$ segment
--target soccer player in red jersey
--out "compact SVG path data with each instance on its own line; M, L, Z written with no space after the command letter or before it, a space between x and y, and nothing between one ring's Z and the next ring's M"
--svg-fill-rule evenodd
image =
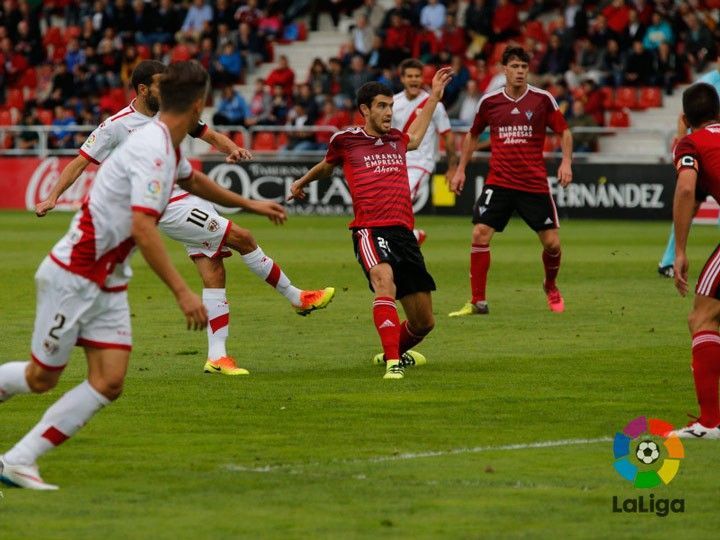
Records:
M681 139L674 149L674 161L677 171L677 180L673 208L673 219L676 242L674 268L675 285L682 296L688 294L688 260L686 254L687 241L692 220L698 205L709 195L720 201L720 100L714 87L706 83L696 83L683 92L683 111L685 122L693 131ZM674 435L684 438L720 439L720 407L718 390L720 372L720 244L710 256L698 279L694 306L688 318L689 329L692 336L692 369L701 416L686 427L675 431Z
M495 231L502 232L515 210L537 234L543 247L542 259L545 271L544 289L550 309L554 312L564 312L564 301L556 285L556 279L560 267L561 249L558 231L559 223L556 208L550 192L542 151L548 126L561 135L562 159L558 172L559 183L565 188L572 180L571 160L572 154L572 135L552 94L527 84L529 56L522 47L507 47L502 57L507 82L504 88L486 94L481 98L473 126L464 139L458 168L450 183L450 189L458 195L465 185L465 170L477 145L477 138L489 125L492 152L488 177L481 193L474 206L472 244L470 262L471 300L458 311L450 313L450 317L489 313L486 297L486 284L490 261L490 243Z
M364 272L375 295L373 306L374 322L382 344L386 379L403 379L405 366L425 363L425 357L409 349L421 341L434 327L431 293L436 287L433 279L426 269L416 238L413 234L414 220L406 163L406 151L419 148L445 87L452 77L451 68L443 68L436 73L428 101L406 132L391 127L393 100L393 92L383 84L375 82L367 83L357 91L358 106L365 120L365 125L336 133L331 139L325 159L292 184L290 199L304 199L304 187L314 181L331 175L336 166L342 165L352 198L355 217L350 224L356 257ZM401 323L396 308L396 298L403 306L407 320Z

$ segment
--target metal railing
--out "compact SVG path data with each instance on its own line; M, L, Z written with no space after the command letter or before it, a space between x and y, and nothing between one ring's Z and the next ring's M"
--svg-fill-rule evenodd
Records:
M675 134L674 129L644 128L631 127L625 128L603 127L577 127L572 130L574 134L593 134L601 138L622 134L626 135L657 139L657 152L638 152L631 146L614 155L604 155L600 152L575 152L574 156L583 161L627 161L639 159L645 161L666 162L670 160L670 146ZM86 125L54 126L37 125L33 126L13 125L0 127L0 146L4 146L6 137L13 137L16 147L22 133L33 133L37 135L37 146L28 149L0 147L0 156L35 156L42 157L53 156L76 155L80 144L74 144L69 148L50 148L51 134L61 132L82 133L88 136L97 126ZM239 126L214 126L217 131L232 136L237 133L242 134L242 143L255 154L266 157L282 154L321 156L325 153L324 149L298 151L293 150L283 151L275 140L277 148L255 148L258 144L257 136L262 133L284 134L290 137L295 134L321 133L336 133L338 129L331 126L310 126L302 127L261 125L248 128ZM187 137L183 144L183 149L186 155L195 156L208 154L211 148L201 140ZM462 126L453 126L452 131L458 135L464 135L470 128ZM476 157L485 158L490 156L490 152L476 152ZM560 152L548 152L546 156L552 158L561 156Z

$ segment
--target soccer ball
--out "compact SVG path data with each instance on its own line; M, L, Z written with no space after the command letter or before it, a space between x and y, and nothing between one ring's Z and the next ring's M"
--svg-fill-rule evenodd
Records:
M655 442L651 440L647 440L641 442L638 446L636 452L636 456L639 461L645 464L651 464L655 462L659 458L660 454L659 448Z

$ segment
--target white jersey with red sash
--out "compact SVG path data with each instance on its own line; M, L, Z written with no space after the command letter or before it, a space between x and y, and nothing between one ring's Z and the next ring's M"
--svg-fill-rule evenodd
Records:
M442 103L438 103L427 131L419 147L415 150L407 152L406 158L408 168L421 168L429 175L434 171L438 147L438 134L443 134L451 129L450 122L446 111ZM430 97L427 92L421 91L417 97L410 101L404 91L394 95L392 126L406 133L410 126L420 113Z

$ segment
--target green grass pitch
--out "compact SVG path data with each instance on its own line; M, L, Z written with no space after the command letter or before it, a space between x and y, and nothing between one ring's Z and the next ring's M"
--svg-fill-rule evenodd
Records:
M0 487L0 539L220 538L710 538L717 533L720 490L720 443L689 440L679 473L670 485L652 490L656 498L685 499L685 513L668 515L612 513L612 498L648 497L650 492L633 488L614 471L610 438L630 420L644 414L682 425L686 412L696 412L685 318L692 300L682 298L654 271L670 226L666 223L565 221L562 228L563 260L559 284L567 302L564 315L548 311L541 289L540 243L520 220L494 241L489 282L490 316L456 320L446 316L468 299L469 218L419 218L429 235L423 251L439 287L434 297L437 328L419 348L431 364L408 371L403 381L382 381L382 369L369 364L380 345L370 317L372 297L353 254L345 218L294 217L282 228L253 216L237 216L299 287L336 286L337 297L327 310L298 318L279 295L248 272L237 255L226 261L231 318L229 349L252 374L244 379L203 375L206 335L185 331L184 320L170 294L136 254L130 292L135 344L123 397L96 416L78 435L40 461L42 473L62 490L48 494ZM28 213L1 213L0 220L3 254L0 264L0 362L28 358L35 303L33 272L48 250L64 232L71 215L58 213L40 220ZM0 451L5 450L32 426L50 403L85 377L84 359L78 348L58 388L46 396L20 396L0 406ZM719 235L716 227L695 227L690 243L691 276L694 280ZM180 245L168 243L174 260L197 291L202 286ZM541 447L543 441L604 438L608 441Z

